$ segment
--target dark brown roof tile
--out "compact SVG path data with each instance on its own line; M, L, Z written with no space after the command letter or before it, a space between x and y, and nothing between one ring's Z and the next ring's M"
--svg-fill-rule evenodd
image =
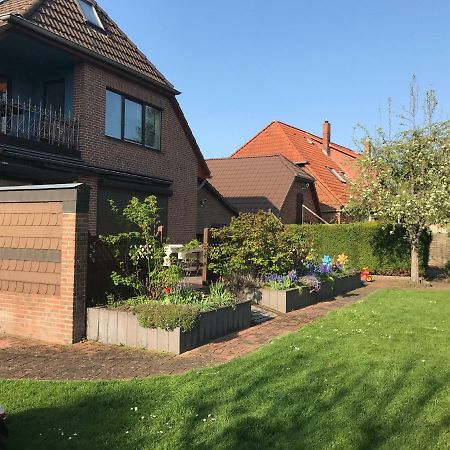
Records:
M168 87L173 88L172 84L165 78L107 14L99 6L95 5L98 15L104 26L105 32L100 31L89 25L85 21L77 0L5 0L0 6L0 16L8 14L22 16L46 30L111 60L136 71ZM0 26L5 23L0 21Z
M275 214L280 211L295 178L299 177L307 181L315 181L312 177L280 155L274 156L239 158L209 159L207 163L212 175L210 182L239 212L252 212L271 209Z

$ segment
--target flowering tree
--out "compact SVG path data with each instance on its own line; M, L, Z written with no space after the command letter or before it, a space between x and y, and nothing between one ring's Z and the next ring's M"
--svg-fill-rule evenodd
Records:
M397 223L405 227L411 247L411 278L414 283L419 282L419 258L418 251L421 234L431 225L446 225L450 223L450 121L435 121L433 117L437 103L433 90L428 90L424 104L424 119L422 124L417 124L418 91L413 80L410 93L411 104L408 117L408 125L402 127L395 137L381 129L377 130L376 136L366 143L366 149L359 163L360 171L358 179L353 183L348 212L360 218L372 218Z

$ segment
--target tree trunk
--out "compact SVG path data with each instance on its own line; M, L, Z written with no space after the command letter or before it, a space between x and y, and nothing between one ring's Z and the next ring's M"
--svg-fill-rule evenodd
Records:
M419 283L420 281L419 268L419 254L417 246L414 242L411 245L411 282L415 284Z

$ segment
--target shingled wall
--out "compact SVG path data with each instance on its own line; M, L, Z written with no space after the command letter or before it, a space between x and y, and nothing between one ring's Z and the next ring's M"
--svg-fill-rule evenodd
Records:
M69 344L81 340L85 333L85 304L89 191L87 187L81 184L17 187L0 188L0 331L8 334L39 339L56 343Z

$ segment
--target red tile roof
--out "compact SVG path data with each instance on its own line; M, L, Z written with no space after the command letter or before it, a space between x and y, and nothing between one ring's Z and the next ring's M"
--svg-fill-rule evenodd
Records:
M272 155L274 156L237 158L209 159L207 163L212 176L210 182L238 211L249 212L272 209L275 213L279 213L286 199L288 193L295 179L300 178L306 181L313 182L313 178L281 155Z
M94 52L115 62L127 67L168 87L173 88L172 84L166 79L106 13L105 11L95 4L98 15L104 26L105 32L96 29L86 23L77 0L5 0L0 5L0 16L10 14L22 17L45 30ZM0 20L0 27L6 23Z
M302 163L305 171L315 178L317 192L321 203L338 209L348 201L348 187L333 174L330 169L334 169L340 174L343 170L342 166L324 153L322 145L322 138L281 122L275 121L270 124L233 154L231 158L239 158L279 154L284 156L293 163ZM347 148L331 142L329 147L351 161L359 158L358 154Z

